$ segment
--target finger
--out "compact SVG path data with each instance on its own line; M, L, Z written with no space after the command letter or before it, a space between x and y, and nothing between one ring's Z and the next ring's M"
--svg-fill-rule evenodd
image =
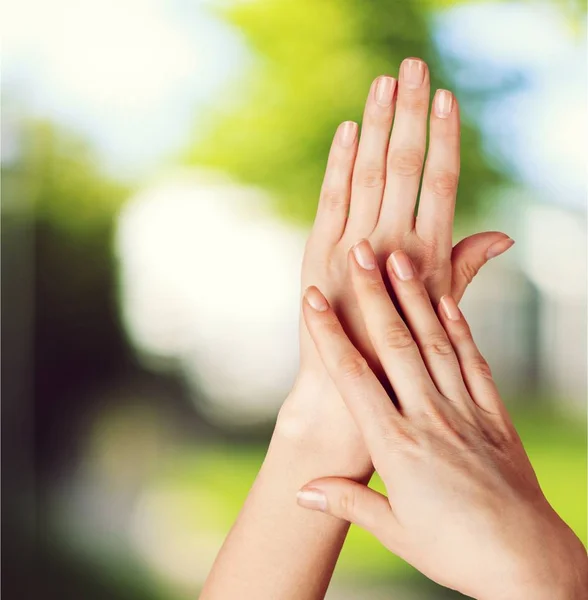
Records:
M307 327L326 369L337 388L363 436L364 440L373 460L381 449L386 438L397 429L400 416L397 410L363 357L353 345L345 333L336 315L321 292L315 287L311 287L306 290L303 303L303 313Z
M499 232L485 232L470 236L461 241L453 248L451 261L452 265L452 297L459 303L467 287L484 264L489 260L505 252L514 244L514 240Z
M382 76L374 81L367 100L363 119L358 151L353 173L350 211L346 231L353 241L371 234L377 222L385 183L386 165L386 158L393 115L396 80L388 76Z
M390 232L403 233L413 230L414 222L414 213L421 177L426 145L428 108L429 102L429 73L426 65L422 60L410 58L403 61L400 71L395 117L388 151L386 183L383 200L377 227L389 235Z
M424 404L437 392L428 373L417 346L409 330L393 304L381 276L372 247L366 239L351 248L349 263L352 283L369 338L404 412L422 411Z
M491 374L490 368L478 349L472 337L470 328L452 296L443 296L439 304L439 316L457 355L464 381L473 400L481 409L492 414L504 414L505 409Z
M405 319L418 346L428 371L438 390L446 397L453 401L459 410L464 411L469 403L470 398L462 377L457 357L445 330L441 324L422 281L418 277L411 261L404 251L396 251L389 258L386 265L393 290L397 298Z
M314 242L327 245L332 245L338 242L343 233L348 215L351 190L351 180L357 145L357 135L358 127L356 123L347 120L339 126L335 135L330 151L311 237Z
M434 246L440 259L449 259L452 245L453 222L460 167L460 126L458 105L453 95L448 90L437 90L433 103L433 108L430 121L430 138L416 223L416 231L420 238Z
M395 549L400 542L401 528L386 497L364 485L347 479L335 477L330 477L312 481L305 485L297 494L297 501L300 506L308 509L321 511L357 525L372 534L382 543L391 550Z

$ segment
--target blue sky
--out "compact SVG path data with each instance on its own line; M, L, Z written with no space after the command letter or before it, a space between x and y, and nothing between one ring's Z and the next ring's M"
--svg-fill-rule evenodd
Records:
M5 95L14 100L22 112L47 117L82 133L94 145L105 165L119 176L143 176L187 144L198 129L198 108L209 104L236 72L246 68L250 57L238 34L213 16L209 3L178 0L57 0L50 3L37 0L21 0L9 10L10 25L3 38L3 74ZM522 177L536 187L574 207L584 205L586 198L586 36L572 35L566 18L551 5L540 3L486 3L465 5L437 15L436 39L443 50L477 69L476 77L484 78L479 65L486 65L500 71L522 71L527 83L522 90L487 105L482 124L490 144L515 164Z

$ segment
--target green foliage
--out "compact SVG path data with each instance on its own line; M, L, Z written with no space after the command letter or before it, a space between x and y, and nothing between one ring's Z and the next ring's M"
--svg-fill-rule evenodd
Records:
M452 83L431 40L428 5L420 2L400 2L396 0L257 0L230 5L221 15L243 34L254 56L253 66L236 79L214 107L210 107L207 121L208 127L188 156L188 162L225 170L242 182L271 190L278 203L278 209L288 217L307 222L312 219L332 136L338 124L344 120L361 120L365 100L371 81L381 73L397 74L402 59L407 56L421 56L431 67L433 88L452 88ZM490 185L500 183L503 178L483 154L479 132L474 123L465 120L462 129L463 150L459 210L460 214L471 214L481 202Z

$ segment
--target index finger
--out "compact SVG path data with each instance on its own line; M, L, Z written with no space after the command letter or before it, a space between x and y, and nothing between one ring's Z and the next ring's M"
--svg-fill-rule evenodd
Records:
M372 450L377 453L383 442L398 431L401 416L368 364L346 335L337 317L324 296L316 287L312 286L306 290L303 303L303 313L307 327L328 373L335 384L361 433L368 449L373 458Z

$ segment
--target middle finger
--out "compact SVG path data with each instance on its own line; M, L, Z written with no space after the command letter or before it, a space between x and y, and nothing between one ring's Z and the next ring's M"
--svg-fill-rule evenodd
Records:
M384 194L377 228L385 236L392 234L403 234L412 230L414 226L414 215L425 155L429 104L430 83L427 65L419 59L410 58L404 60L401 66L398 87L398 95L395 118L388 153L388 164Z

